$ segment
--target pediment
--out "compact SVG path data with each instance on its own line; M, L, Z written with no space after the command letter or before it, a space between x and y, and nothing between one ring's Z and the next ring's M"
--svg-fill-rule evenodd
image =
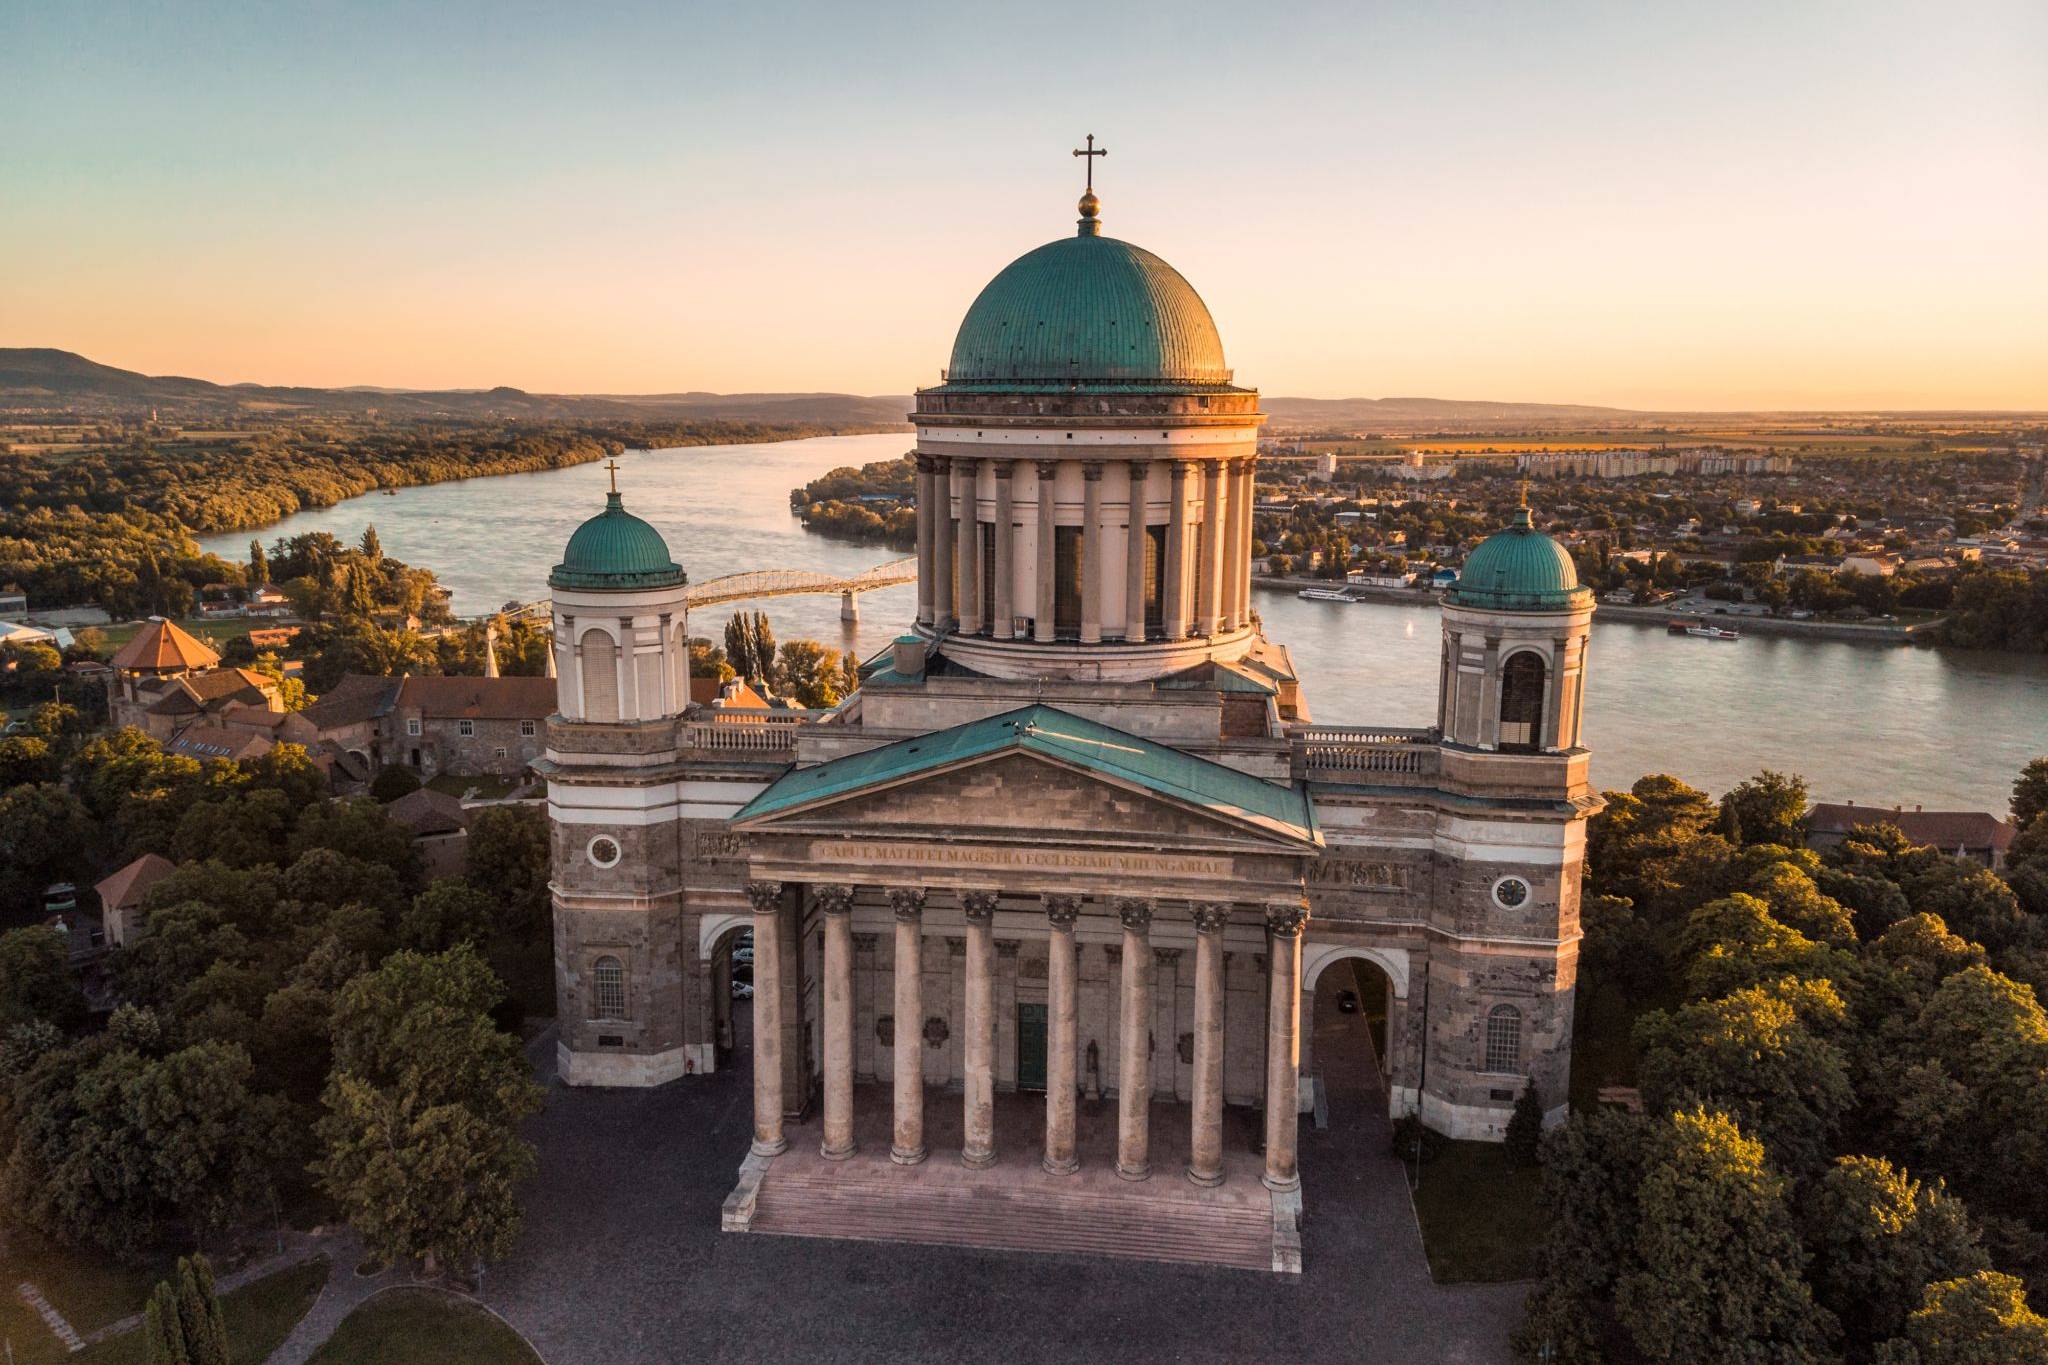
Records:
M1204 846L1298 853L1315 842L1233 809L1179 801L1098 772L1025 751L1008 750L776 813L739 821L742 828L762 832L797 828L881 837L956 834L967 828L979 835L1041 838L1056 843L1089 843L1131 838L1172 846Z

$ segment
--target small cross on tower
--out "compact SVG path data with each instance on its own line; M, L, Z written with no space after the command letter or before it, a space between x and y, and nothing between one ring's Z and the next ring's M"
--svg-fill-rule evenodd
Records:
M1092 174L1093 158L1107 156L1107 148L1098 149L1094 147L1095 136L1091 133L1086 136L1087 149L1073 149L1073 156L1087 159L1085 163L1087 169L1086 190L1092 193Z
M605 467L610 471L610 489L611 493L618 493L616 475L620 466L614 456L607 463Z

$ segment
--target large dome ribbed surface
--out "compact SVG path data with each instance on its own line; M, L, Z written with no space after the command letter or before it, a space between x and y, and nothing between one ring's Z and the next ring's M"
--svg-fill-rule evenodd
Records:
M947 375L948 384L1147 382L1222 386L1229 381L1221 340L1208 309L1194 289L1170 264L1146 250L1113 238L1085 235L1057 240L1024 255L1000 272L973 302L957 334Z

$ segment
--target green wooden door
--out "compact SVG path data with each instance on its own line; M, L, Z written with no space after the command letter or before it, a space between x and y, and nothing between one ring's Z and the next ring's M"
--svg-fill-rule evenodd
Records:
M1020 1003L1018 1007L1017 1048L1017 1085L1022 1090L1043 1091L1046 1084L1047 1039L1047 1005Z

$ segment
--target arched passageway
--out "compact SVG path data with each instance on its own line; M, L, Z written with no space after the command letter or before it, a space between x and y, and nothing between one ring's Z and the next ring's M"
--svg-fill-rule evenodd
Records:
M736 916L731 923L715 929L707 954L710 970L709 993L716 1068L722 1070L736 1062L743 1055L751 1059L750 1023L753 980L753 930L745 920Z
M1304 1031L1315 1094L1315 1126L1383 1133L1388 1113L1387 1073L1388 1023L1393 1003L1393 987L1386 970L1368 957L1347 955L1322 963L1304 1010Z

